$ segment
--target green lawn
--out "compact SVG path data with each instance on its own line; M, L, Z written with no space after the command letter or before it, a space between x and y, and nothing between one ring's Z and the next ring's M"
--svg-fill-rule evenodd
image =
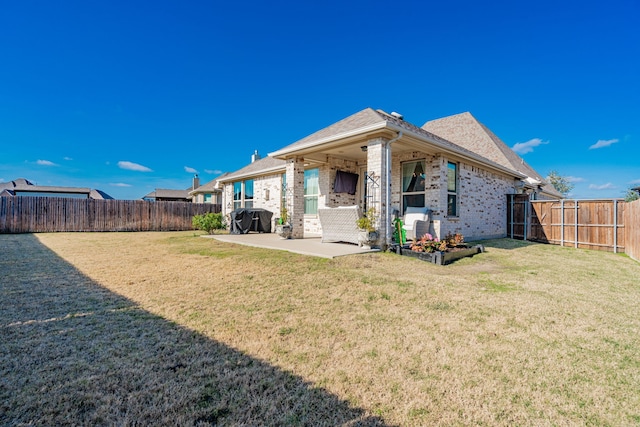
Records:
M31 235L0 235L0 425L489 425L640 425L640 264L623 255L504 240L486 241L487 252L443 267L387 253L348 256L331 260L234 245L201 238L192 232L171 233L62 233Z

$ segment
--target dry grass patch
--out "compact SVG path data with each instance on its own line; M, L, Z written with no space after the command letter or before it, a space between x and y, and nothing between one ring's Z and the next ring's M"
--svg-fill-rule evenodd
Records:
M43 325L77 323L74 334L94 334L85 341L102 343L91 357L69 354L68 367L78 358L87 366L99 360L98 385L119 368L106 363L122 341L130 347L142 335L144 345L133 348L145 371L135 374L122 392L107 388L93 406L81 413L119 422L147 413L131 389L163 399L172 414L184 420L228 424L301 424L384 423L397 425L630 424L640 422L640 348L638 341L640 298L640 265L624 256L504 240L485 242L487 253L443 267L390 254L355 255L331 260L227 244L185 233L37 234L44 254L56 253L60 262L40 264L41 283L35 296L29 285L1 287L3 303L19 293L41 308L28 316L21 312L1 315L2 335L25 330L11 339L12 361L28 341L46 341L48 348L57 347L61 334L38 335L32 326L12 326L16 319L60 319ZM250 375L249 368L224 370L227 354L258 368L257 377L263 380L261 388L239 380L241 393L224 382ZM162 365L194 368L200 374L178 376L185 392L169 399L172 384ZM74 281L74 286L56 285L57 299L71 302L47 307L47 281ZM63 390L72 396L79 371L63 370L68 386ZM48 374L58 362L44 351L38 359ZM28 396L8 397L10 414L17 414L15 406ZM88 299L78 306L78 287L91 289ZM106 321L109 340L102 342L96 327ZM17 390L18 375L10 375L4 390ZM160 374L153 386L146 382L134 383L136 378ZM48 388L62 379L39 372ZM18 270L9 283L36 273ZM0 236L0 247L9 239L34 239L27 236ZM41 388L31 387L31 395L39 396ZM61 278L69 273L78 280ZM260 395L260 403L248 403ZM227 373L221 380L218 368Z

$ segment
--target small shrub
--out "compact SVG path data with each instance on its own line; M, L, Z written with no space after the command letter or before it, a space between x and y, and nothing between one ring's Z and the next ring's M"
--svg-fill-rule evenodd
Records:
M376 212L374 208L370 208L364 213L366 214L357 220L356 219L356 224L359 229L364 231L371 232L375 231L375 221L376 219L375 214Z
M213 234L214 230L222 230L226 229L226 224L223 217L222 213L206 213L208 214L195 215L192 220L192 224L194 228L205 231L209 234Z
M281 209L281 214L279 220L278 218L278 223L279 225L283 225L288 223L288 212L286 207L282 206Z

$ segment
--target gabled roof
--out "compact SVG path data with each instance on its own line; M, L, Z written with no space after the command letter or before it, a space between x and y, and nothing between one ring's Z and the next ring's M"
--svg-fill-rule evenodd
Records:
M561 197L562 195L519 156L489 129L468 112L426 122L422 128L473 152L480 153L488 159L503 166L523 174L529 178L525 180L530 184L540 184L544 192L554 196Z
M16 193L39 193L62 194L72 194L87 195L88 198L95 199L114 199L109 195L102 191L88 188L80 187L45 186L35 185L31 182L23 178L18 178L18 179L4 183L0 183L0 192L4 195L11 195L15 196Z
M371 108L367 108L354 114L291 144L273 153L268 154L271 156L276 156L280 153L290 151L311 145L315 145L327 139L336 139L341 136L347 136L351 133L356 132L360 133L369 128L374 129L383 127L386 123L385 117Z
M225 177L230 174L227 171L214 179L188 192L191 195L201 193L209 193L218 192L222 191L218 183Z
M279 171L284 171L286 167L286 163L285 160L275 158L268 156L255 161L237 171L230 173L223 177L218 178L218 182L232 182L230 181L241 179L259 176L267 173Z
M526 174L521 173L511 167L506 166L489 159L480 152L467 149L427 130L414 125L400 117L387 113L381 110L374 110L369 107L340 121L270 154L273 157L285 158L289 155L294 155L297 151L314 148L319 148L326 144L356 136L360 136L384 130L389 130L395 132L401 131L406 134L441 151L463 157L520 178L525 178Z
M22 178L18 178L18 179L12 181L6 182L0 182L0 189L13 189L17 187L21 187L19 188L25 187L29 185L34 185L34 184L26 179Z
M144 198L163 198L182 199L187 200L190 188L185 190L165 189L156 189L143 197Z

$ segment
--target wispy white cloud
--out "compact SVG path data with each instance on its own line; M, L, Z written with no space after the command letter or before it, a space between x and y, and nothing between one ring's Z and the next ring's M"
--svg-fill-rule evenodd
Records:
M615 189L618 187L611 183L607 183L601 185L591 184L589 185L589 189L594 190L604 190Z
M149 168L145 166L135 163L127 161L120 161L119 160L118 165L121 169L144 172L152 172L152 169Z
M205 169L205 172L208 174L214 174L218 175L222 173L222 171L221 170L217 170Z
M58 165L48 160L44 160L40 159L36 161L36 164L44 166L56 166Z
M122 183L109 183L110 186L121 187L131 187L131 185L130 184Z
M602 147L607 147L615 143L619 142L619 139L612 139L608 140L599 140L594 144L589 147L590 150L595 149L604 148Z
M519 154L526 154L533 151L535 147L549 143L549 141L544 141L539 138L534 138L526 142L521 143L517 143L512 147L513 151Z
M633 180L628 183L632 185L640 184L640 179L635 179L637 180Z
M185 166L184 167L185 172L190 173L192 173L197 174L198 172L197 170L191 167Z
M69 161L74 160L70 157L65 156L63 159L67 161Z
M585 178L580 177L568 176L567 175L566 180L572 183L586 182Z

